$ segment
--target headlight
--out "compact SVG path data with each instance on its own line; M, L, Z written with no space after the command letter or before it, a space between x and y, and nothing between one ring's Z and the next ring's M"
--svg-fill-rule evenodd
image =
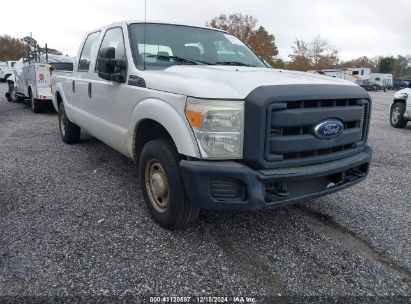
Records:
M203 157L208 158L220 159L227 158L242 158L243 142L244 114L244 101L211 100L199 99L188 97L187 100L185 114L193 130Z

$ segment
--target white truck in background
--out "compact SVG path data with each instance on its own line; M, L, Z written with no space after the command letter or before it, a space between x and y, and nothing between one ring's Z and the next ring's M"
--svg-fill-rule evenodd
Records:
M6 61L4 62L0 62L0 81L1 81L5 82L9 76L13 73L13 68L16 61Z
M6 96L9 101L14 102L24 101L28 100L34 113L38 113L41 112L45 104L51 104L52 96L50 80L50 67L55 70L55 73L63 73L66 71L72 71L74 59L66 56L43 54L34 59L22 58L16 63L12 75L7 80L9 89Z
M371 85L375 85L377 90L381 90L388 91L386 90L391 89L394 87L393 80L393 76L392 74L380 73L372 73L370 74L370 78L369 80Z

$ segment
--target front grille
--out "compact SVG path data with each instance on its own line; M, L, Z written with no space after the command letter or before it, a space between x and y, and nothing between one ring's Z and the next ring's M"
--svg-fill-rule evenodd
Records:
M367 123L366 122L369 109L369 101L366 99L321 99L317 100L299 100L282 102L281 107L277 102L268 106L267 121L267 131L265 157L267 161L274 162L279 162L305 160L315 159L320 161L325 156L331 157L335 154L347 153L351 150L353 151L364 143L365 139ZM318 123L328 119L338 119L343 123L344 127L342 134L334 138L326 139L320 139L313 135L313 129Z

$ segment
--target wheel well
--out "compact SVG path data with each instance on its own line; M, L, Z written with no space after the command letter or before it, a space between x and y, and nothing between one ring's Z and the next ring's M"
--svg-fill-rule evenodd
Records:
M394 99L393 104L392 102L391 109L393 107L395 103L401 103L405 104L405 100L403 99Z
M57 107L59 107L60 103L64 101L63 100L59 92L56 93Z
M146 119L140 122L136 130L134 140L133 148L134 158L136 161L139 159L141 152L145 144L149 141L153 139L165 138L166 139L172 139L171 135L168 132L161 124L156 121L150 119Z

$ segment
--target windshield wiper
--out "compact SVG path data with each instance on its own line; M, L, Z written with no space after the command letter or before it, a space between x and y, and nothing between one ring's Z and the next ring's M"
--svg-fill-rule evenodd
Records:
M173 59L180 62L190 63L198 65L199 64L205 64L209 65L210 63L198 60L191 59L179 57L178 56L174 56L158 55L148 55L145 57L158 57L166 59L169 58Z
M256 67L253 65L241 62L235 61L221 61L213 63L216 65L234 65L241 66Z

